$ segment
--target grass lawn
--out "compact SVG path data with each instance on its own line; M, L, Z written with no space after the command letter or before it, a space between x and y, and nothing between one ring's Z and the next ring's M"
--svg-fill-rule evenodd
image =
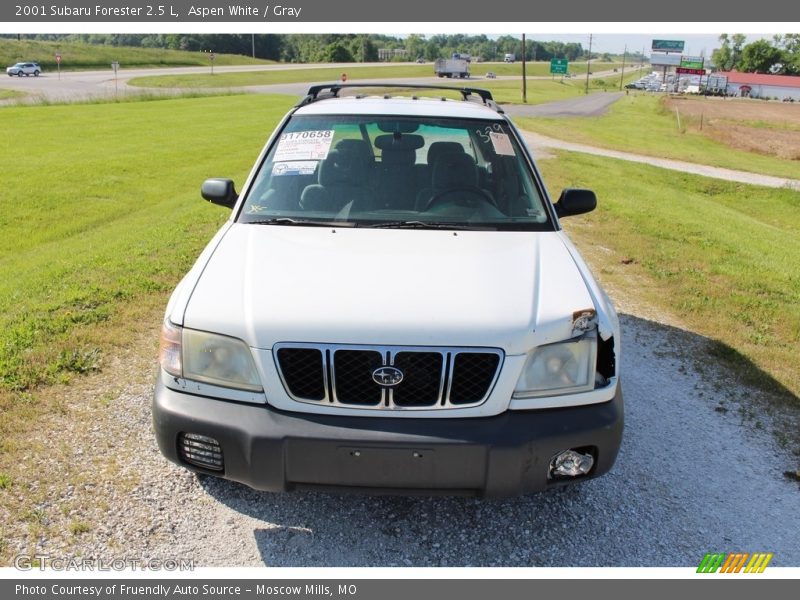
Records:
M37 61L47 73L58 70L54 55L59 52L62 56L61 70L111 69L111 63L115 60L119 62L122 68L139 67L194 66L210 66L210 61L206 53L150 48L122 47L93 44L87 44L76 42L0 39L0 62L8 66L20 61ZM214 65L256 65L273 64L274 61L262 60L240 55L216 54Z
M437 78L432 75L432 65L402 64L382 66L354 66L343 69L328 67L228 73L172 75L157 75L134 78L129 81L130 85L141 87L193 89L213 89L289 83L322 82L337 82L344 71L350 83L362 80L397 78L430 78L430 84L454 87L478 87L491 90L496 100L502 103L518 103L522 101L521 79L483 79L485 72L493 69L492 63L482 63L479 70L473 65L473 73L480 76L464 80L458 79ZM585 93L585 79L575 78L528 79L527 102L533 104L560 100ZM590 91L617 90L619 85L619 75L615 73L613 77L590 79ZM515 74L519 74L519 64L495 64L516 70ZM625 77L625 81L634 79L638 76L630 71ZM537 70L544 72L544 63L537 63Z
M0 89L0 100L5 100L24 98L27 94L23 92L15 90L5 89Z
M785 387L796 397L800 395L800 371L796 367L800 346L800 272L800 192L730 183L617 160L574 153L559 153L558 159L540 162L551 194L565 187L588 187L598 192L599 208L585 217L567 219L563 222L601 280L610 287L675 316L688 329L717 341L714 358L732 362L744 377L761 386L778 390Z
M67 380L71 375L98 369L109 346L125 345L125 314L164 304L167 295L229 212L201 201L198 186L208 176L231 176L241 185L261 146L295 98L240 95L234 96L88 105L6 107L0 110L0 126L11 133L0 142L1 163L14 166L14 176L5 178L0 210L0 434L15 421L11 406L42 384ZM225 115L248 115L237 119Z
M722 143L709 139L694 127L687 127L685 117L679 130L676 114L665 109L661 102L661 97L641 94L626 96L612 106L607 114L600 117L554 118L515 118L520 128L565 140L656 157L668 158L770 175L800 179L800 166L799 162L734 149Z

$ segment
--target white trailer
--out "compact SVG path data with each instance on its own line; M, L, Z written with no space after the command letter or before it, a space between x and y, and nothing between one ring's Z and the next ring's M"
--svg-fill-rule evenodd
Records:
M469 62L464 59L438 59L435 63L434 68L435 74L439 77L444 77L451 78L455 77L462 78L467 78L470 76L469 69Z

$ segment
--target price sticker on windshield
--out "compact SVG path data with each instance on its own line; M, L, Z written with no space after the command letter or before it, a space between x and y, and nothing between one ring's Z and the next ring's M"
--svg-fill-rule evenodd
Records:
M496 154L507 156L514 156L515 152L508 135L504 133L490 132L489 135Z
M315 131L308 131L290 132L282 134L273 158L274 162L293 161L322 160L326 158L330 150L334 135L334 130L319 130Z

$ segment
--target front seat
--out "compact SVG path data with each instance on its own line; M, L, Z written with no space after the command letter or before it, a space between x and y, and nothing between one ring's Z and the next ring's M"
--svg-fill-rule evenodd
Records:
M430 202L438 203L439 199L452 203L462 205L474 205L482 200L494 205L495 201L490 192L479 187L479 178L478 169L473 158L464 152L447 152L440 155L433 166L431 188L421 190L417 200L417 211L426 211L433 207Z
M306 186L301 195L300 204L303 210L336 213L350 202L363 202L369 193L374 163L369 147L360 140L342 140L335 149L330 151L325 159L320 162L318 173L318 183Z

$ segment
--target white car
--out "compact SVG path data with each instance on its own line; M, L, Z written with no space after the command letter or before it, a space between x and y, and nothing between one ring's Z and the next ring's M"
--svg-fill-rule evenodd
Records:
M415 86L412 97L393 97L381 83L379 96L369 96L369 85L314 85L271 135L239 195L230 179L208 179L201 188L204 198L233 211L171 296L163 325L153 408L154 429L162 454L184 467L270 491L310 489L515 496L605 474L615 462L623 430L623 402L619 375L620 331L615 309L560 226L559 219L594 210L597 197L587 189L565 189L553 204L520 134L485 89L459 88L464 100L442 99L442 86Z
M12 76L28 76L33 75L38 77L41 72L41 68L37 63L31 62L19 62L14 65L6 69L7 75Z

